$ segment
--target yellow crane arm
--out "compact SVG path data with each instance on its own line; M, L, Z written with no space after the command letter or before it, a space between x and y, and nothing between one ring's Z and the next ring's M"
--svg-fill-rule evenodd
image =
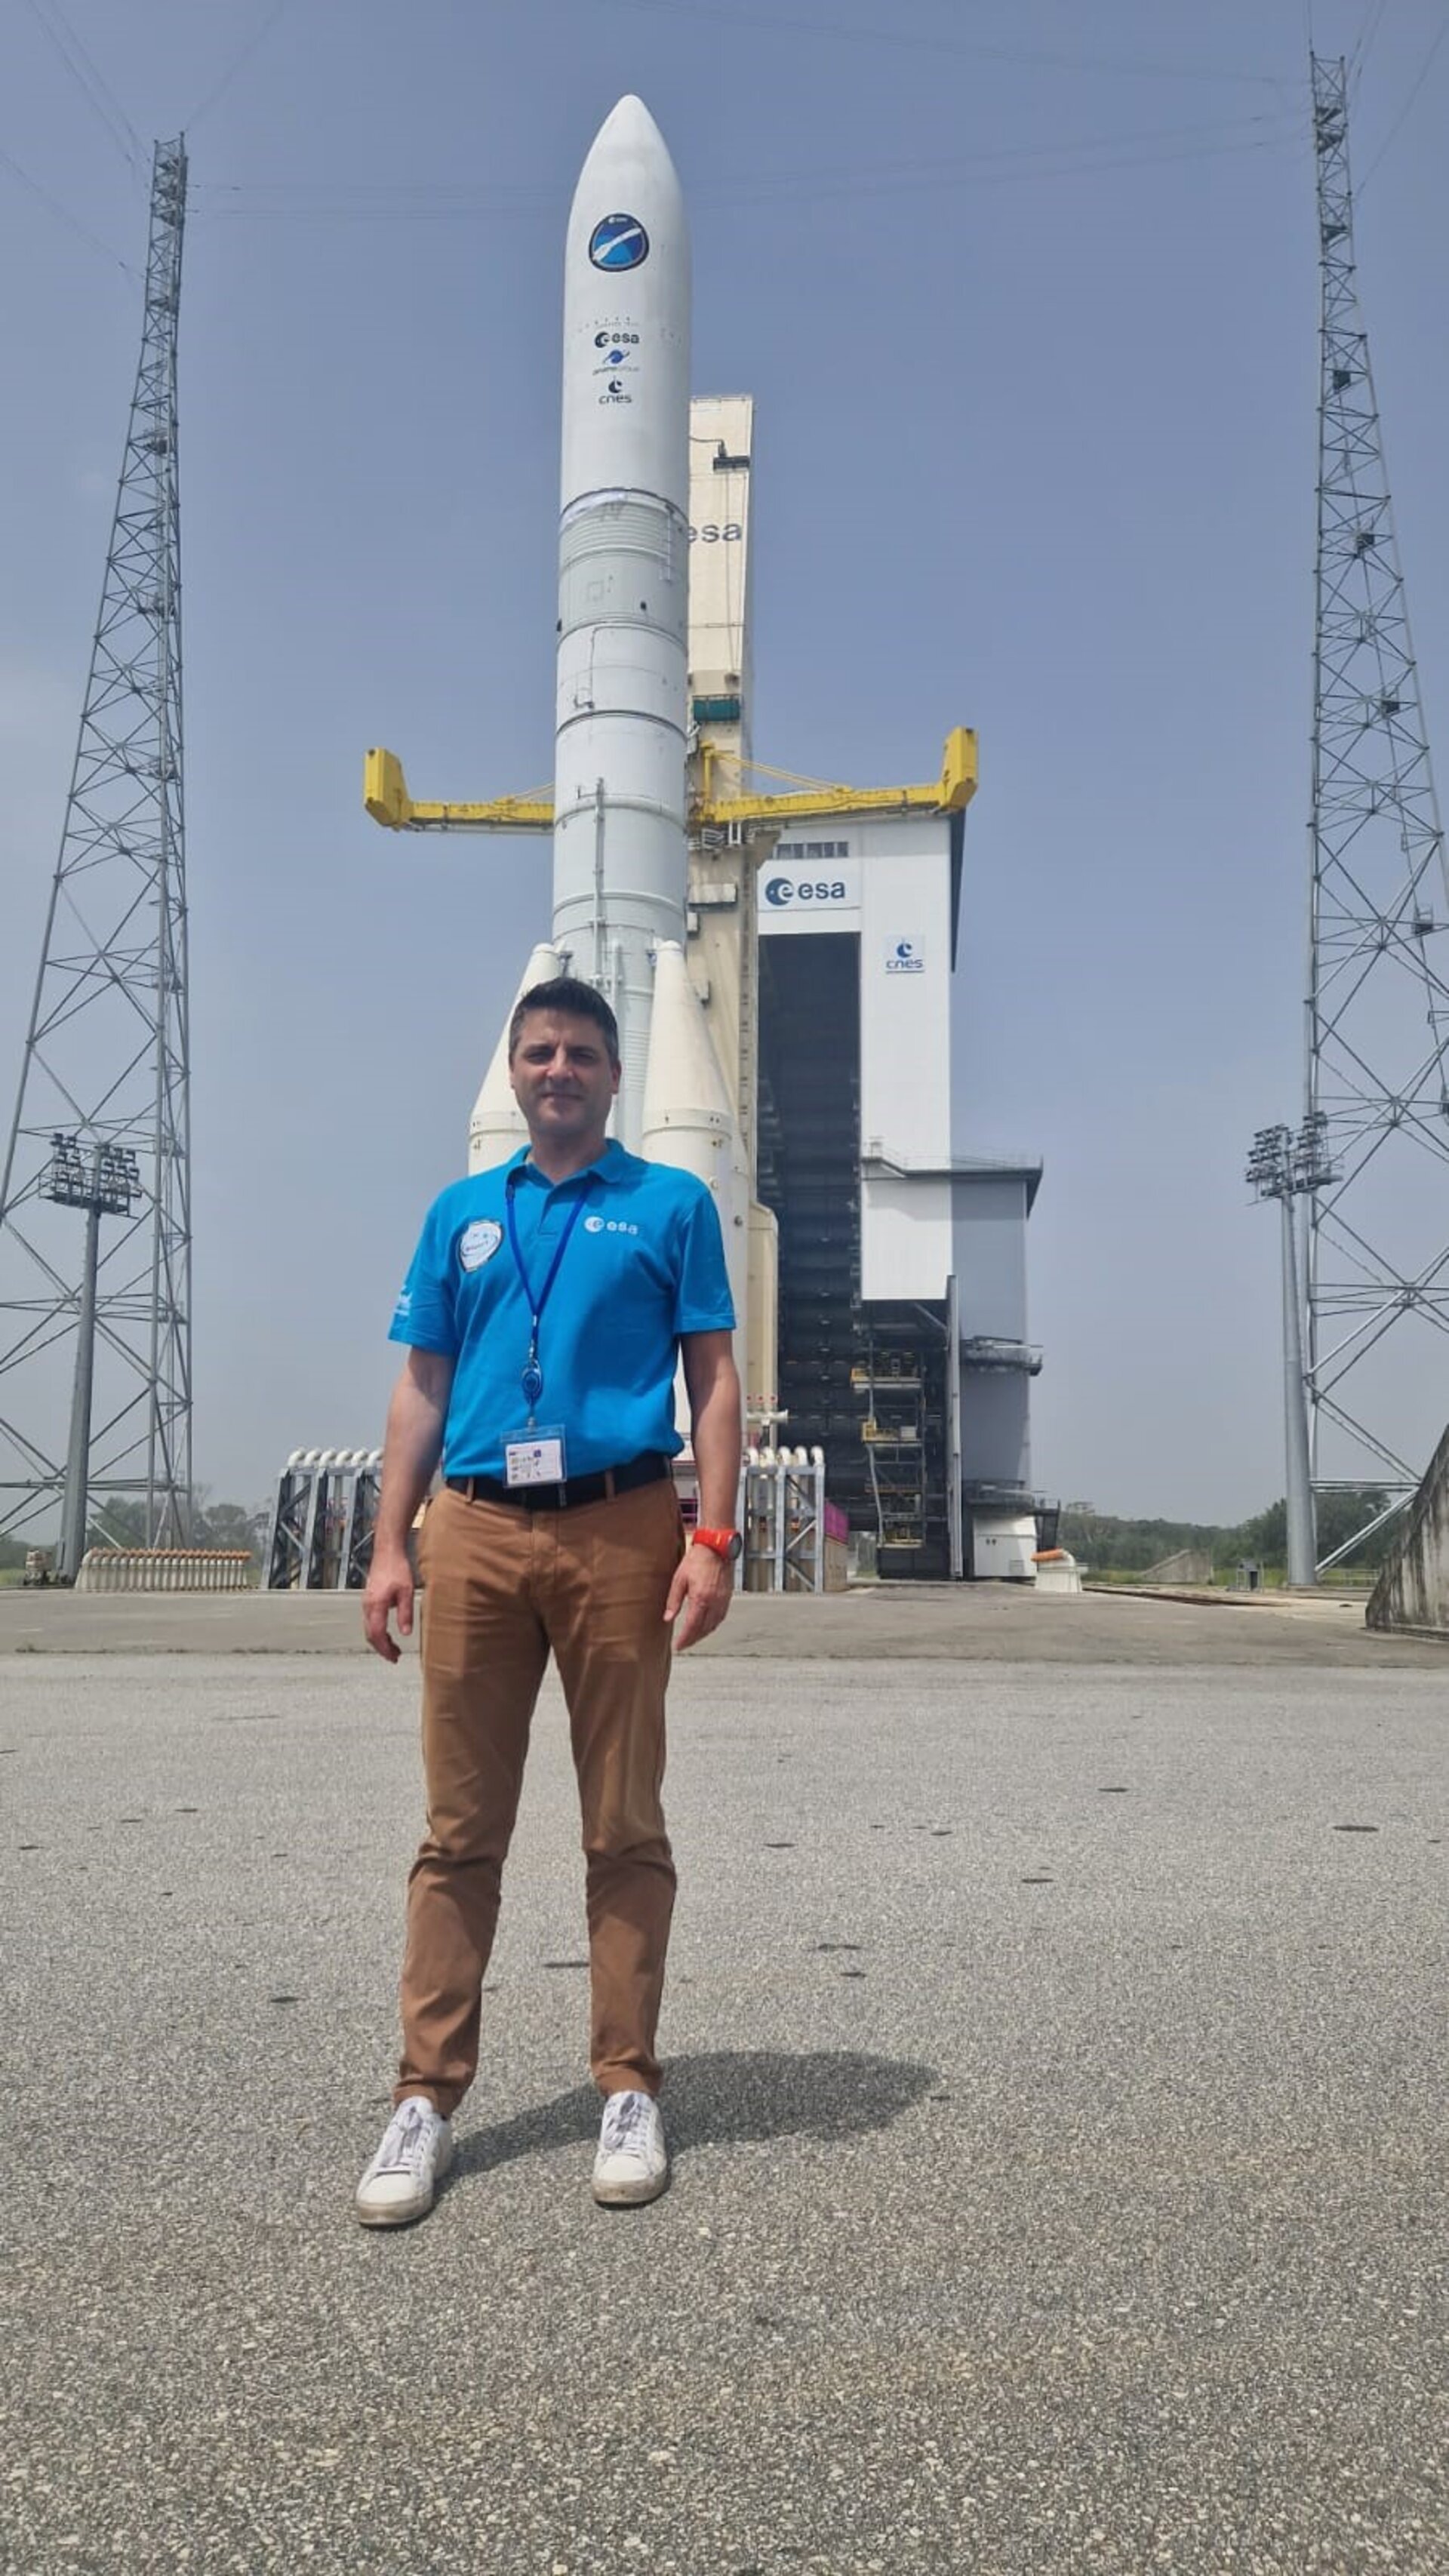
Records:
M947 736L940 778L929 784L860 789L844 784L802 780L784 792L718 797L711 790L719 755L708 741L700 744L701 792L690 801L690 821L699 827L796 822L815 818L912 812L951 813L965 810L978 784L976 735L971 729L958 726ZM459 830L515 833L551 831L553 822L553 802L543 791L477 803L422 802L410 798L400 760L392 751L374 747L365 756L364 804L375 822L394 830Z
M364 756L364 805L373 820L393 830L465 830L515 832L550 832L553 825L553 800L542 790L523 796L497 798L483 803L416 802L408 792L402 765L396 753L377 747Z
M950 813L965 810L978 785L977 739L973 730L958 726L947 735L940 778L931 784L863 789L825 781L797 779L785 792L719 797L712 793L713 772L720 756L708 741L700 744L702 792L692 809L692 819L704 825L787 822L837 816L908 812ZM789 773L763 770L766 775L787 778Z

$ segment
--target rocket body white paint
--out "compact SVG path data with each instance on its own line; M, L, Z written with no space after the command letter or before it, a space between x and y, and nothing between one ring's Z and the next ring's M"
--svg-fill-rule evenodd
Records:
M563 384L552 945L571 954L571 969L606 993L619 1021L624 1072L616 1125L626 1147L639 1151L654 990L653 954L660 942L684 943L687 882L686 818L690 253L683 196L667 148L643 103L628 96L610 114L589 152L573 199L565 255Z

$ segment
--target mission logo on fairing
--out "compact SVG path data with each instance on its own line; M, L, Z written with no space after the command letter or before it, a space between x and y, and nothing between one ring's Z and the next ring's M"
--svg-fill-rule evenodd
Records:
M589 240L589 256L593 265L606 272L615 273L632 270L642 265L649 255L649 241L643 225L632 215L617 213L604 217L594 228Z

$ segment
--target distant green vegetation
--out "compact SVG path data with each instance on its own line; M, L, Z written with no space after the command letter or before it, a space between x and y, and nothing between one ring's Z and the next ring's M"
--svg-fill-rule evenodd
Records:
M1239 1525L1194 1524L1116 1516L1081 1508L1065 1508L1061 1516L1059 1542L1100 1577L1141 1573L1166 1558L1191 1548L1209 1554L1216 1581L1231 1581L1240 1563L1257 1563L1267 1576L1282 1574L1286 1565L1286 1503L1281 1499ZM1317 1513L1318 1556L1328 1554L1383 1508L1388 1497L1372 1488L1319 1497ZM1368 1573L1380 1566L1392 1547L1399 1523L1389 1522L1342 1563L1345 1576Z
M190 1542L195 1547L246 1550L258 1559L265 1542L268 1515L265 1509L253 1511L229 1502L211 1503L203 1489L197 1489ZM87 1535L87 1546L144 1547L147 1543L146 1507L141 1500L119 1497L106 1503L104 1522L92 1517ZM53 1531L46 1539L0 1534L0 1581L20 1574L29 1548L44 1545L53 1555L59 1534Z
M1137 1575L1167 1558L1188 1549L1204 1550L1211 1558L1215 1580L1230 1582L1243 1561L1259 1564L1267 1580L1282 1575L1286 1564L1286 1505L1281 1499L1248 1521L1231 1526L1118 1516L1080 1507L1063 1508L1058 1540L1099 1579ZM192 1543L203 1547L248 1549L259 1561L265 1539L268 1513L229 1503L212 1503L199 1494ZM1359 1492L1321 1497L1317 1517L1318 1551L1322 1557L1385 1506L1386 1496L1370 1488ZM145 1512L143 1503L119 1498L107 1505L105 1530L93 1522L87 1544L145 1545ZM1371 1574L1386 1558L1400 1523L1395 1519L1345 1561L1341 1570L1347 1578ZM19 1577L30 1539L0 1535L0 1582Z
M264 1541L267 1517L266 1511L249 1512L238 1504L210 1501L204 1489L195 1489L192 1525L188 1543L199 1548L242 1549L257 1555ZM148 1543L145 1503L137 1499L116 1498L105 1505L104 1526L94 1520L88 1532L88 1545L142 1547Z

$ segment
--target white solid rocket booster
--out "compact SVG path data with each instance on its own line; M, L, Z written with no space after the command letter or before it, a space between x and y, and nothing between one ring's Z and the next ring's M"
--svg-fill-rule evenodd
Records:
M690 253L683 196L666 146L648 110L632 95L615 106L588 154L572 203L565 256L562 444L552 943L571 956L571 970L603 990L619 1020L623 1074L616 1124L622 1143L639 1152L657 944L684 941L687 876L686 803Z

